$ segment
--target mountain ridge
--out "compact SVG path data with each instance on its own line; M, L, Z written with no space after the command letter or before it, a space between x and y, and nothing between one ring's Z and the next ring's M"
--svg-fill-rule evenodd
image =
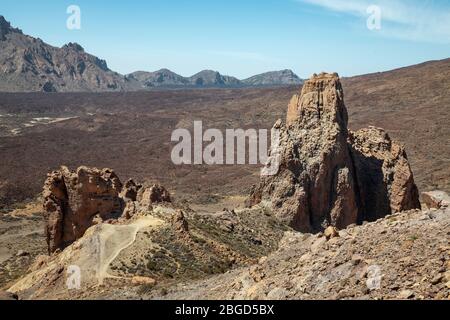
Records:
M143 71L137 71L124 76L137 81L145 88L158 88L201 87L258 87L271 86L298 85L303 83L303 80L298 77L292 70L285 69L285 70L265 72L242 80L232 76L224 75L217 71L205 69L189 77L184 77L168 69L164 68L159 70L151 72Z
M34 92L38 91L49 92L64 92L87 91L97 92L108 91L120 91L131 90L137 86L121 75L109 69L106 61L84 51L83 47L76 43L68 43L60 48L47 44L43 40L23 34L21 30L11 27L10 23L0 15L0 91L19 92Z
M60 48L49 44L40 39L24 34L20 29L12 27L10 22L0 15L0 92L101 92L116 91L121 92L157 88L196 88L213 87L218 88L258 86L258 83L251 83L211 70L204 70L190 77L183 77L167 69L163 69L153 72L138 71L127 75L123 75L110 69L106 61L86 52L80 44L70 42ZM298 84L297 82L276 81L282 76L265 79L263 75L283 73L285 71L275 71L251 77L261 79L261 84L271 86Z

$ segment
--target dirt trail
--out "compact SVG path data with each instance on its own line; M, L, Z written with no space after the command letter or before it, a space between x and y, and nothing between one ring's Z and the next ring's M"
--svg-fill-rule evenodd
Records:
M154 228L164 225L164 221L151 216L145 216L127 225L119 225L101 224L88 229L83 238L67 248L57 256L50 260L46 267L40 268L24 277L8 290L14 292L18 292L26 290L36 285L40 280L45 279L46 275L54 273L62 266L68 269L71 266L79 267L81 277L80 281L82 286L101 285L106 278L117 278L107 273L110 265L122 251L132 245L136 240L137 235L140 230L151 227ZM64 290L66 290L66 283L64 282Z
M101 231L97 234L98 243L100 246L98 263L97 276L100 285L105 278L116 278L113 276L108 274L108 270L110 265L123 250L127 248L135 242L137 234L141 229L149 227L156 227L162 225L163 221L154 217L142 217L133 223L128 225L104 225Z

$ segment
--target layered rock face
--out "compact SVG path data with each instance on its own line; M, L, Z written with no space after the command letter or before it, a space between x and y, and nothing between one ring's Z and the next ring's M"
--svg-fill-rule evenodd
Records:
M154 202L170 201L170 194L162 186L153 186L149 188L144 188L130 180L123 186L120 180L113 170L109 169L100 170L95 168L80 167L73 173L66 167L61 167L61 169L50 173L45 183L43 192L45 217L47 221L46 226L46 234L49 254L64 248L83 236L87 229L93 225L107 221L113 221L123 217L128 219L145 208L149 209Z
M385 132L379 129L369 129L352 133L347 129L348 115L344 102L343 90L337 74L320 74L312 77L304 86L300 95L295 95L289 104L286 125L279 122L274 127L280 131L279 160L279 170L275 175L262 178L260 185L254 188L248 202L250 206L264 201L269 203L278 217L300 232L315 232L323 230L330 225L341 229L351 224L373 219L391 213L420 207L418 193L404 149L393 142Z

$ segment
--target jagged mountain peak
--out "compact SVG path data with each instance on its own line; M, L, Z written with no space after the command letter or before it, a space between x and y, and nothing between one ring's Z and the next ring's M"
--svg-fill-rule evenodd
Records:
M83 47L79 44L74 42L75 43L70 42L66 44L62 47L62 49L73 50L79 52L85 52Z
M10 22L5 19L4 16L0 15L0 41L2 41L6 40L6 35L12 32L16 32L22 34L22 30L18 29L12 27Z
M215 70L207 69L201 71L190 77L184 77L165 68L152 72L139 71L123 76L110 70L106 61L88 53L80 44L71 41L60 48L52 46L37 38L24 35L20 29L14 29L4 17L0 15L0 68L4 71L0 73L0 91L26 92L31 91L128 91L139 90L151 88L196 88L211 87L222 88L231 87L272 86L301 84L302 80L289 69L267 73L244 80L240 80L235 77L224 75Z
M39 39L24 34L18 29L14 29L4 17L0 17L0 74L0 91L17 92L41 91L48 92L75 92L135 90L140 87L138 82L126 78L110 70L107 65L106 61L86 52L80 44L71 42L60 48L50 45Z

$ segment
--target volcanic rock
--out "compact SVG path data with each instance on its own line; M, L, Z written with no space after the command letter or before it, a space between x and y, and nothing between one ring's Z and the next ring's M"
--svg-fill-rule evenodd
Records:
M253 189L247 203L251 206L262 202L269 204L279 218L300 232L315 232L322 231L331 225L341 230L350 225L396 212L420 207L417 190L404 148L393 142L385 132L380 129L371 128L353 133L347 129L348 117L342 86L338 74L322 74L314 76L304 84L301 94L293 96L288 108L286 126L279 122L273 127L280 132L280 144L276 149L279 154L279 168L275 175L262 177L260 184Z
M339 237L339 234L336 228L332 226L329 226L324 232L324 236L328 239L335 238L335 237Z
M182 235L184 235L188 233L189 229L187 220L185 218L183 211L179 210L172 216L172 225L177 234Z
M138 286L144 285L147 286L153 286L156 284L156 280L152 278L140 276L136 276L132 278L132 284Z
M130 219L135 215L139 213L145 214L152 209L153 203L171 202L170 194L163 186L156 184L149 187L144 187L130 179L123 185L113 170L109 169L100 170L95 168L79 167L76 172L72 172L66 167L61 167L61 169L50 173L45 183L43 192L46 223L46 234L49 254L61 249L61 250L83 236L87 229L93 225L104 222L110 221L114 222L120 218Z
M371 127L368 129L363 129L356 132L351 132L350 137L350 142L355 165L359 191L360 195L360 208L364 215L363 219L369 221L373 221L388 214L420 208L419 193L414 181L413 176L404 147L392 141L388 134L382 129Z
M44 207L47 223L46 230L46 234L49 252L52 253L58 249L62 249L84 235L85 231L94 224L94 220L105 221L111 219L116 219L121 216L123 208L123 200L118 196L123 186L115 173L109 169L98 170L93 168L81 167L75 172L70 172L67 167L61 167L61 169L49 174L44 187Z
M427 207L431 209L433 208L438 209L442 207L448 207L450 204L450 199L449 195L445 192L441 191L433 191L429 192L426 192L422 193L422 197L423 201Z
M162 202L170 203L171 201L170 193L162 186L158 184L155 184L149 187L145 187L140 189L137 195L137 200L142 207L151 208L151 205L155 203L164 203Z
M125 200L136 201L139 190L143 187L141 186L143 185L137 184L134 180L130 179L124 184L121 194L120 193L121 197Z

